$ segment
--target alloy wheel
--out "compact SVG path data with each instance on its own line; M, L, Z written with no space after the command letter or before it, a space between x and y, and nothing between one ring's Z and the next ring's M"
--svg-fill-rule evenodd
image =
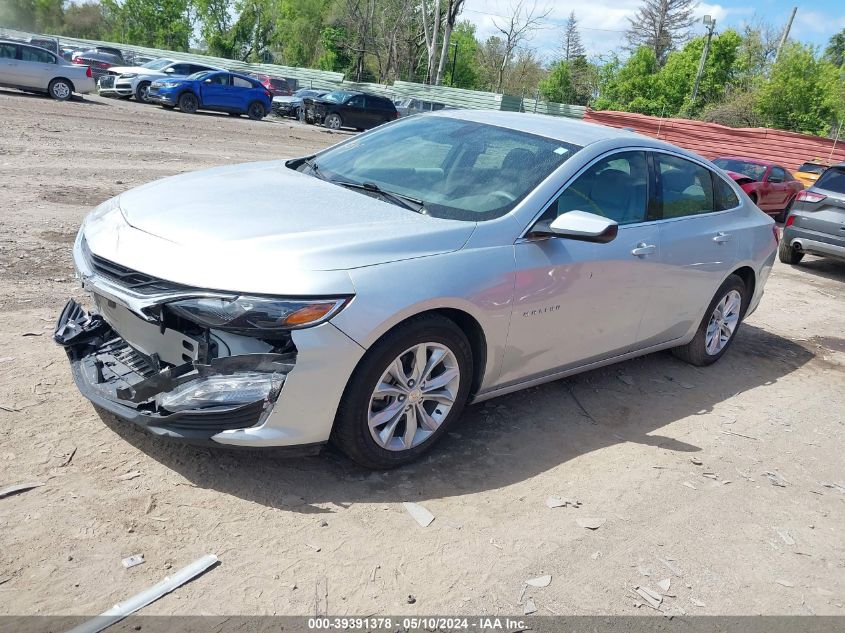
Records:
M714 356L720 353L728 343L736 330L739 321L742 304L742 298L738 290L731 290L718 302L709 320L705 337L705 349L708 355Z
M336 130L340 128L342 124L342 122L339 116L335 114L333 114L326 118L325 124L329 129Z
M444 344L429 342L418 344L406 350L391 362L378 381L370 397L368 412L368 426L373 440L382 448L392 451L401 451L413 448L426 441L441 425L455 404L461 381L460 369L455 354Z

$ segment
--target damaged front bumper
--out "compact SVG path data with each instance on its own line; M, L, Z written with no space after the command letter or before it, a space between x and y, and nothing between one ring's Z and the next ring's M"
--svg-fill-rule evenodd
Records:
M296 359L296 353L257 353L215 358L206 361L184 355L182 364L166 366L156 354L147 356L130 345L98 314L90 314L71 299L60 314L53 339L67 351L74 379L82 394L98 406L121 419L142 426L154 434L193 441L209 440L222 432L257 427L267 418Z

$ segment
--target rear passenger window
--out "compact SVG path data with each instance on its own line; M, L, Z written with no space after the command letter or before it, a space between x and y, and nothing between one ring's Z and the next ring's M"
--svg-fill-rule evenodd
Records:
M736 207L740 204L738 198L729 184L723 179L717 175L711 174L714 184L715 211L721 211L731 209Z
M232 76L233 84L236 87L248 88L252 88L253 84L245 79L236 76Z
M55 59L49 52L27 47L21 47L22 56L22 60L25 61L54 64L55 63Z
M667 154L656 153L655 157L658 170L658 190L661 196L663 212L663 218L675 218L714 212L713 189L711 171L691 161Z
M543 219L551 221L560 215L576 210L590 212L613 220L622 225L645 221L648 195L648 168L644 152L637 151L614 154L593 164L571 184L565 189L544 215Z
M0 58L9 59L16 59L16 46L11 44L0 44Z

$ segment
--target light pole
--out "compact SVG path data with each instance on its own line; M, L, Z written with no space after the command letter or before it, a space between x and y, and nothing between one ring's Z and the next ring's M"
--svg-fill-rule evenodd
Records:
M450 46L454 47L453 56L452 66L451 79L450 83L453 88L455 85L455 77L456 67L458 48L458 42L452 42Z
M701 58L692 93L691 103L694 107L696 101L700 82L704 69L716 23L715 19L708 15L703 16L703 22L707 27L707 36Z

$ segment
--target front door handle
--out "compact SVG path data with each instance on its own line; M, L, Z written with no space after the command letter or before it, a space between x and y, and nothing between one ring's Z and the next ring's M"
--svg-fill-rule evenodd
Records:
M651 245L644 242L640 242L631 252L633 256L642 257L652 254L656 252L656 245Z
M730 241L731 235L727 233L719 231L713 238L713 241L717 243L717 244L721 244Z

